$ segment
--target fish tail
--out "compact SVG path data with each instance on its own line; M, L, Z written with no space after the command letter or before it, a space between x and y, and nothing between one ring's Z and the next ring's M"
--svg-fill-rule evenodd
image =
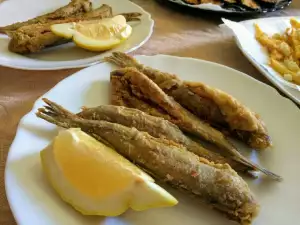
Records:
M139 65L139 63L132 57L124 53L120 52L113 52L111 56L107 57L104 58L105 61L108 62L112 63L118 66L123 68L126 67L138 67Z
M121 15L125 17L127 22L134 21L140 21L140 20L139 16L140 18L142 14L141 13L133 12L131 13L122 13L117 15Z
M49 100L49 99L44 98L42 99L47 105L43 107L45 108L39 108L36 114L38 117L43 119L53 124L55 124L59 126L64 128L68 128L72 127L72 122L77 116L69 111L65 109L61 106Z
M0 34L6 34L6 30L5 27L0 27Z
M277 181L282 181L283 179L282 177L270 171L265 168L264 168L261 166L252 162L251 162L245 158L243 157L236 158L235 156L235 160L240 162L244 164L245 165L246 165L254 170L259 171L263 173L269 177Z

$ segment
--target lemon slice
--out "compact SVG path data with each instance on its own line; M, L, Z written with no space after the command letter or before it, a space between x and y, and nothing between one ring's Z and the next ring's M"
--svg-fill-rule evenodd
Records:
M81 22L73 23L55 24L51 26L51 31L58 36L60 36L69 39L73 39L74 43L78 46L85 49L92 51L103 51L111 49L120 44L124 41L128 39L132 33L132 27L126 23L126 19L123 15L119 15L112 18L108 18L100 20L83 21Z
M165 190L156 184L152 178L126 159L120 155L114 150L99 142L79 129L72 129L61 131L51 144L41 152L41 160L46 176L53 187L63 200L71 205L80 212L85 215L117 216L123 213L130 208L137 211L146 210L152 208L173 206L177 204L177 200Z

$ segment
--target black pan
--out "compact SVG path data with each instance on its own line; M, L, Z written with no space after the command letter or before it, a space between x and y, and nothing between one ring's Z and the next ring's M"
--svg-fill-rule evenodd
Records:
M223 1L222 5L220 10L214 9L206 9L200 8L196 5L192 5L184 2L183 0L159 0L165 2L169 2L180 6L185 7L202 10L203 11L210 11L218 13L239 14L243 14L248 16L252 15L259 14L267 13L276 11L281 10L287 7L291 4L292 0L282 0L278 3L277 4L273 4L263 3L264 0L257 0L258 3L262 3L258 5L260 5L260 9L252 9L244 6L240 4L236 4L226 3L226 1Z

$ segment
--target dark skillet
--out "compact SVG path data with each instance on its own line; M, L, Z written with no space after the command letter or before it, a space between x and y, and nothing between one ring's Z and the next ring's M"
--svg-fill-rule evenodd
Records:
M179 6L191 8L204 11L209 11L218 13L239 14L243 14L248 16L257 14L273 12L279 10L283 9L287 7L291 4L292 0L279 0L281 1L274 0L222 0L221 7L225 10L219 11L211 9L204 9L198 8L194 5L186 3L182 0L160 0L164 2L169 2L173 4L175 4ZM253 4L253 1L256 3L257 4Z

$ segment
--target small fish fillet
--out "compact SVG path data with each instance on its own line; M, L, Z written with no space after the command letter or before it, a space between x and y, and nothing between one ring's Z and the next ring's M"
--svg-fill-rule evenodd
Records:
M63 20L56 20L46 24L35 24L21 27L16 31L6 33L11 37L9 44L9 51L21 54L35 53L39 52L48 47L51 47L70 42L70 39L65 39L56 35L52 33L50 28L52 24L66 23L73 22L92 20L97 20L105 18L109 18L113 16L111 7L107 5L102 5L101 7L90 12L84 14L80 16L68 18ZM124 13L123 16L129 21L138 20L141 15L140 13Z
M164 138L156 138L145 132L138 131L137 129L128 127L115 123L98 120L89 120L83 119L69 112L61 107L46 100L50 104L37 112L37 116L49 122L64 128L81 128L83 131L101 141L104 140L114 147L116 151L148 172L154 175L157 179L162 180L176 187L184 190L197 196L203 201L222 213L227 217L242 224L250 224L259 212L259 205L246 183L229 165L215 164L203 159L188 151L182 146Z
M248 167L237 161L232 160L223 157L219 154L211 151L205 148L188 137L174 124L166 120L161 117L152 116L137 109L120 106L110 105L103 105L93 108L83 108L81 112L77 114L79 117L90 120L101 120L109 122L116 123L129 127L134 127L140 131L148 132L152 136L158 138L165 138L179 144L183 145L186 149L195 154L208 160L218 164L223 164L227 163L236 171L243 172L247 172L253 169ZM47 102L51 104L48 100Z
M258 149L264 149L272 145L271 140L263 123L256 113L253 112L237 100L228 94L222 91L199 82L186 82L179 79L176 75L165 72L149 67L143 65L132 57L122 52L114 52L111 56L106 58L106 61L110 62L122 68L129 67L134 67L154 81L162 90L198 117L214 126L228 131L252 147Z
M151 115L161 117L177 125L182 130L193 135L218 146L222 151L220 152L223 156L239 162L254 170L259 170L273 179L277 180L281 180L281 177L250 161L241 154L226 138L223 134L198 118L184 108L171 97L165 93L151 80L145 75L141 73L135 68L123 68L111 72L111 82L112 104L135 108L145 112Z
M261 8L257 3L255 0L241 0L241 4L252 9L259 9Z
M8 25L4 27L0 27L0 33L4 33L8 31L12 31L16 30L21 27L24 26L41 23L48 23L54 20L62 20L75 15L88 12L92 10L92 3L88 0L72 0L69 4L58 9L53 12L43 15L34 18L27 21L14 23L15 24Z
M45 24L36 24L24 26L15 31L11 31L7 32L11 39L9 43L9 47L8 47L11 52L19 53L20 54L35 53L40 51L47 47L51 47L66 43L70 41L70 40L60 37L51 32L50 26L54 24L73 22L81 21L86 20L101 19L105 18L112 17L112 8L107 5L103 5L100 7L92 11L86 13L79 16L67 18L62 20L55 20Z

